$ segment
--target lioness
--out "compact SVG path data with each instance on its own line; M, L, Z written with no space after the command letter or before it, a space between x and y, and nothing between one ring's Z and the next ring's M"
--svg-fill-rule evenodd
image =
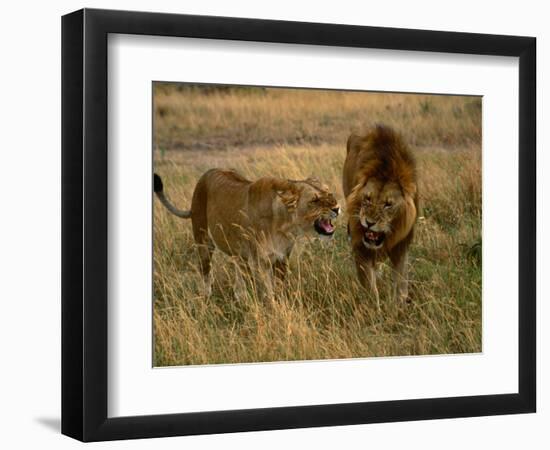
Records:
M387 254L394 268L393 297L403 301L408 299L407 260L408 249L413 237L418 208L418 196L416 166L413 156L401 137L388 127L379 125L363 136L352 134L347 141L347 153L343 173L343 186L349 218L348 226L354 258L360 283L374 293L378 308L380 304L376 281L375 263Z
M230 256L235 256L245 271L254 271L263 287L262 296L272 298L272 274L283 280L287 270L287 261L298 235L312 234L331 237L335 230L331 220L337 217L340 209L332 193L315 178L297 181L266 177L253 182L246 179L233 170L211 169L202 175L197 183L192 197L191 210L183 212L171 204L164 194L161 178L154 173L154 191L163 205L174 214L183 218L191 218L194 238L198 245L200 266L204 278L207 296L211 291L211 260L214 249L218 248Z

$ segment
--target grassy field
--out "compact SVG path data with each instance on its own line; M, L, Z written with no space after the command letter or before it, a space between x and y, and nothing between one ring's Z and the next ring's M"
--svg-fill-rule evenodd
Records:
M182 210L189 207L195 183L203 172L213 167L234 168L252 180L265 175L296 179L314 175L331 187L343 207L341 177L347 135L379 122L395 127L411 145L417 158L422 209L410 255L410 304L401 305L389 301L390 271L386 263L380 267L379 281L382 309L379 313L373 300L358 285L345 230L345 215L338 218L335 238L328 242L315 239L300 242L292 255L286 290L278 292L278 302L269 306L258 299L251 285L246 296L236 301L233 291L235 264L219 251L215 254L213 296L204 298L190 222L173 216L154 200L154 362L156 366L340 358L480 352L481 344L481 102L479 98L280 89L203 89L156 83L154 101L154 170L162 176L168 196Z

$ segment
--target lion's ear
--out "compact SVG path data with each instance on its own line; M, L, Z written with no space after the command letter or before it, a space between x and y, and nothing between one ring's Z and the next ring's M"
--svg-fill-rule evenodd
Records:
M417 186L415 182L410 182L403 186L403 190L405 194L413 198L414 198L417 192Z
M366 186L368 179L369 178L365 175L360 175L362 176L358 177L357 181L350 194L351 195L359 195L359 192Z
M348 138L346 147L347 149L347 153L351 152L349 151L351 150L356 147L361 138L362 137L354 133L352 133Z
M393 248L398 243L402 241L410 232L416 221L418 214L417 208L415 203L413 197L406 193L404 195L404 202L402 212L394 224L393 234L389 236L387 243L388 248Z
M346 199L346 203L349 210L351 210L361 202L360 194L362 189L364 188L367 182L367 178L363 176L359 179L357 184L354 187L349 194Z

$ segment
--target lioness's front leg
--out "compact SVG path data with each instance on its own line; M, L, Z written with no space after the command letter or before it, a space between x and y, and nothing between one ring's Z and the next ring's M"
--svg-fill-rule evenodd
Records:
M272 265L273 273L276 278L282 282L284 282L285 281L288 270L288 262L285 258L285 260L279 260L275 261Z
M273 284L273 279L271 263L262 259L250 259L249 266L253 273L255 283L258 296L261 301L271 301L274 299Z
M274 280L275 288L277 292L285 293L286 292L286 283L285 283L288 271L288 259L279 259L272 263L272 271Z
M234 293L237 300L242 301L246 298L248 284L252 281L253 277L249 264L241 259L237 258L235 266L235 276Z
M375 261L365 259L359 256L356 256L355 259L358 276L359 280L361 284L365 289L370 290L373 294L376 300L377 308L380 312L380 303L376 280Z
M260 288L259 294L262 301L273 301L274 299L273 278L271 268L269 265L262 265L260 268L260 284L259 288Z

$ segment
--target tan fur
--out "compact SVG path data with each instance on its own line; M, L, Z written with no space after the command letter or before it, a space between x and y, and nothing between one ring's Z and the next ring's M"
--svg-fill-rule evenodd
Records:
M210 270L212 253L216 247L228 255L236 257L246 270L252 270L255 276L260 276L264 288L262 294L268 297L272 297L272 273L284 279L288 257L298 236L306 234L318 235L315 229L315 220L336 218L338 205L332 193L315 179L296 181L265 177L253 182L246 179L233 170L212 169L205 173L198 181L193 194L190 216L192 220L194 238L199 247L201 269L205 279L207 289L210 289Z
M351 135L347 143L347 152L343 174L343 185L349 219L348 228L351 240L351 244L360 282L373 292L379 305L375 274L376 262L385 256L389 257L394 268L394 295L403 301L408 298L408 290L406 264L408 248L413 238L414 228L418 213L418 195L416 167L412 154L400 136L388 127L379 125L363 136ZM377 240L369 240L367 236L383 236L383 241L379 244Z

